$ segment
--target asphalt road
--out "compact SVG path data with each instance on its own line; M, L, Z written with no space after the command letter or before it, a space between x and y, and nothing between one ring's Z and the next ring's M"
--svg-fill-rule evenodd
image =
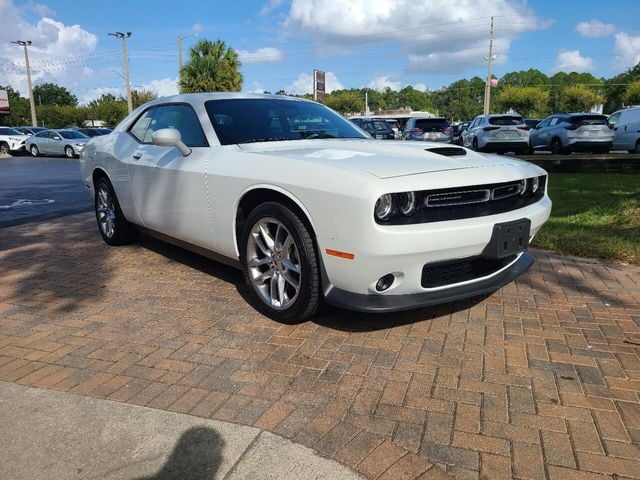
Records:
M92 202L81 180L78 160L44 157L36 158L23 156L8 158L0 158L0 228L87 211L92 209Z

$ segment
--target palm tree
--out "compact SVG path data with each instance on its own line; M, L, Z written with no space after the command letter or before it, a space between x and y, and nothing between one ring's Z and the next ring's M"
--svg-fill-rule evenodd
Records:
M190 57L180 72L179 86L181 93L190 93L220 91L241 91L243 79L239 69L241 65L236 51L229 47L221 40L212 41L206 40L201 40L190 49Z

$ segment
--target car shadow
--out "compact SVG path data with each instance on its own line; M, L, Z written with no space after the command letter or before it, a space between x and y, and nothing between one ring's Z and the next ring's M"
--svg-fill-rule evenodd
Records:
M485 300L489 295L483 295L472 298L408 311L388 313L364 313L349 311L323 304L311 320L318 325L341 331L375 331L440 317L469 309ZM173 261L186 265L208 275L211 275L225 282L233 285L242 299L258 313L257 302L245 284L241 271L185 249L173 245L157 238L145 234L140 240L142 246Z
M134 480L209 480L217 477L217 473L222 462L222 452L225 444L222 438L215 430L205 427L193 427L182 434L170 456L160 470L152 476L139 477Z

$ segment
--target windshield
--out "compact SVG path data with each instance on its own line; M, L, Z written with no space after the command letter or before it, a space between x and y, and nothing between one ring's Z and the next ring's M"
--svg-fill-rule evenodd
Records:
M0 128L0 135L23 135L22 133L12 128L6 127L2 128Z
M385 121L376 120L371 122L374 131L387 131L391 129L388 123Z
M393 130L393 128L397 129L399 128L399 124L397 120L386 120L386 121Z
M322 105L305 101L270 99L226 99L205 101L205 107L218 137L222 145L285 140L296 140L326 138L369 138L349 121Z
M571 117L570 122L575 125L583 126L596 125L607 125L607 118L603 115L585 115L581 116Z
M504 126L510 126L519 125L523 124L523 119L519 116L499 116L495 117L489 117L489 124L493 125Z
M85 139L90 138L87 136L80 132L71 130L68 130L64 131L60 131L58 132L63 138L68 139Z

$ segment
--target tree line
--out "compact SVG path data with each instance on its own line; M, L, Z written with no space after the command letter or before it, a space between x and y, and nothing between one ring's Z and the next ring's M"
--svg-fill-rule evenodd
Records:
M559 72L550 76L536 69L510 72L500 77L498 86L492 88L491 112L498 113L514 110L527 117L544 117L552 113L587 111L597 105L604 105L604 113L611 113L625 105L640 104L640 64L609 79L598 78L589 73ZM485 80L476 76L470 79L461 79L437 90L423 91L407 86L397 91L387 87L382 91L366 88L356 88L336 90L325 96L325 104L343 114L363 112L366 92L370 111L387 110L408 107L415 111L429 111L454 121L471 119L483 112ZM85 105L78 105L78 99L64 87L50 83L35 86L33 93L39 122L48 128L61 128L81 125L98 119L112 126L118 123L127 115L127 103L124 97L105 94ZM201 40L190 49L189 58L181 70L178 85L182 93L221 91L241 91L243 82L237 52L222 41ZM30 125L29 101L11 87L0 87L7 90L11 107L11 115L0 120L9 125ZM132 93L134 108L157 97L152 92L135 89ZM282 89L275 94L287 95L286 91ZM310 99L312 95L298 95Z

